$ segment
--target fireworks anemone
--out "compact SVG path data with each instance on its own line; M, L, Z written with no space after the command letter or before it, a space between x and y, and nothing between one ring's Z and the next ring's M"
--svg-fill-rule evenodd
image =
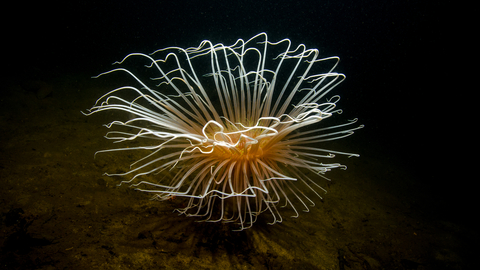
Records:
M322 198L320 194L326 192L317 182L328 171L346 166L331 161L336 155L359 156L356 154L330 150L320 147L326 142L347 137L361 127L355 119L329 126L319 123L342 111L335 107L340 98L336 95L328 96L329 92L345 79L344 74L333 72L339 61L338 57L319 58L318 49L307 49L303 43L293 48L289 39L271 43L264 32L246 41L239 39L230 47L205 40L197 47L184 48L170 47L158 50L151 54L133 53L116 63L119 67L96 76L122 72L132 79L135 86L123 86L112 90L98 99L86 115L111 110L124 112L125 120L112 122L105 127L117 129L107 133L106 138L122 143L135 140L137 144L122 148L97 151L102 152L131 151L144 152L142 157L131 165L128 171L111 175L131 177L120 184L129 184L138 190L154 194L154 199L165 200L175 197L187 197L183 208L175 210L188 216L202 217L203 221L237 223L239 231L251 227L261 212L269 212L273 218L271 224L283 221L278 207L289 206L298 214L297 206L306 211L315 204L306 192ZM133 63L137 71L123 67Z

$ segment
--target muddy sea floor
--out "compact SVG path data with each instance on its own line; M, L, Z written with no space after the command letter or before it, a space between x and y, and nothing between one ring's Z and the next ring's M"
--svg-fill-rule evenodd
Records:
M328 192L309 213L301 213L299 218L290 218L292 210L283 210L284 222L273 226L265 224L270 221L270 215L262 215L252 229L234 233L229 225L218 223L201 223L171 211L182 204L181 199L162 202L151 201L148 194L137 192L124 185L116 186L123 178L103 176L104 171L117 172L125 169L135 156L105 154L94 157L95 151L112 147L110 141L104 139L106 118L102 116L84 116L79 112L92 106L95 100L109 89L84 76L65 76L47 81L14 82L4 86L1 102L0 181L0 269L7 269L456 269L470 269L470 260L476 253L467 247L469 242L478 239L478 233L460 223L429 214L423 205L421 181L417 181L415 172L407 170L406 164L390 155L354 145L367 145L354 140L355 136L348 138L342 148L361 151L362 157L343 160L349 169L330 172L331 182L323 183Z

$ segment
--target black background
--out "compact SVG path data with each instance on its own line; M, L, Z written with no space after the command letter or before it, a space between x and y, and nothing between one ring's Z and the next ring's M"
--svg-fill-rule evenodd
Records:
M45 78L71 73L84 74L86 78L107 70L113 62L132 52L148 53L167 46L193 47L205 39L230 45L238 38L247 39L260 32L266 32L273 41L289 37L294 44L303 43L310 47L318 48L323 56L339 55L342 60L337 71L347 74L347 80L337 90L342 97L341 105L347 115L358 118L366 127L355 135L363 155L383 155L403 161L403 169L412 171L424 185L425 196L432 197L431 211L456 219L465 218L457 209L462 209L472 201L468 187L470 179L463 178L459 173L467 165L459 158L463 149L455 144L454 134L460 134L453 118L458 110L459 95L451 82L457 65L451 46L454 42L451 34L450 17L446 16L449 6L445 1L383 1L375 0L353 1L191 1L76 1L23 3L19 2L3 10L3 80Z

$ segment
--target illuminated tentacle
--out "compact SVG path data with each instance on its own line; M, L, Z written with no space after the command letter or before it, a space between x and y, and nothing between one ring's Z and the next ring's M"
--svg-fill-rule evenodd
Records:
M239 230L250 228L262 212L272 214L272 224L283 222L278 206L291 208L297 217L301 211L308 212L314 201L307 193L322 198L320 193L327 191L317 182L330 170L347 167L333 160L337 155L357 158L357 154L328 149L327 142L348 137L364 125L357 125L357 119L325 126L323 121L341 113L337 106L340 97L329 93L346 78L343 74L334 72L339 61L338 57L319 58L319 51L301 44L295 47L288 38L272 43L264 32L246 40L239 39L233 45L215 44L207 40L201 42L198 47L183 48L171 47L158 50L151 54L133 53L114 63L118 67L97 76L104 76L114 73L123 73L132 79L132 84L114 89L99 98L86 115L107 111L122 111L127 117L104 125L111 130L105 137L122 144L138 140L139 145L98 151L97 153L124 151L142 151L147 154L132 163L126 172L107 175L131 176L119 184L128 184L141 191L153 194L155 199L166 200L175 197L184 197L188 199L184 207L176 211L187 216L201 217L203 222L236 222ZM143 74L131 72L127 67L144 69L154 83L147 83Z

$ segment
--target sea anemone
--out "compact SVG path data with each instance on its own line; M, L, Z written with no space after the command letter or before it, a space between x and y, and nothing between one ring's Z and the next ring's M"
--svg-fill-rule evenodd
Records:
M134 86L122 86L111 91L99 98L87 114L113 110L124 112L125 118L121 121L113 121L105 126L118 129L108 132L106 138L121 142L137 141L134 145L96 152L141 151L144 155L132 164L127 172L107 175L132 176L120 183L127 183L139 190L154 194L153 198L159 200L186 197L184 204L177 211L188 216L202 217L202 221L235 222L239 231L251 227L263 211L272 215L271 224L283 221L278 207L289 206L298 217L298 207L307 212L314 203L309 194L322 198L320 194L327 191L318 184L328 170L347 167L331 161L336 155L359 156L355 154L323 148L324 143L346 137L361 127L355 119L331 125L324 125L324 120L342 112L336 105L340 98L338 95L328 96L331 90L344 80L344 74L333 72L339 61L338 57L319 58L318 49L307 49L303 43L293 48L289 39L271 43L264 32L245 41L240 39L230 46L205 40L197 47L184 48L170 47L158 50L151 54L133 53L116 63L119 67L96 76L122 72L132 79Z

